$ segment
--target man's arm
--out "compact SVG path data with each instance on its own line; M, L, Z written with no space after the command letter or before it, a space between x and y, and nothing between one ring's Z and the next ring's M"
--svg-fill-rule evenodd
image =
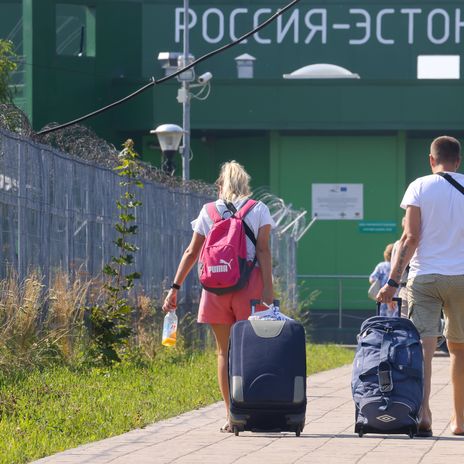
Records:
M416 206L408 206L406 210L404 231L397 247L396 252L392 258L391 269L389 278L399 283L402 275L410 260L414 254L419 242L421 226L421 219L420 208ZM378 292L377 301L386 303L390 303L397 289L387 284Z

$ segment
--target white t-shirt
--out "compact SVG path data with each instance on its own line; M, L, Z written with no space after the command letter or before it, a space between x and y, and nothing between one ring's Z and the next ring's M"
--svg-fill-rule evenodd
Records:
M258 203L249 211L244 220L254 233L255 238L257 238L259 229L266 225L271 225L271 229L275 227L275 223L267 206L259 200ZM212 227L213 223L207 212L206 205L203 205L199 215L195 220L191 222L193 231L201 235L206 236ZM216 200L216 206L220 215L226 218L230 215L223 200ZM246 239L247 247L247 260L253 260L255 256L255 247L247 235ZM233 204L238 211L247 199L243 199L233 202Z
M458 275L464 274L464 195L453 186L445 179L435 173L417 179L408 186L400 206L405 209L409 206L415 206L420 208L421 218L421 227L419 243L410 263L409 278L419 275L427 274ZM464 174L448 172L455 180L464 186Z

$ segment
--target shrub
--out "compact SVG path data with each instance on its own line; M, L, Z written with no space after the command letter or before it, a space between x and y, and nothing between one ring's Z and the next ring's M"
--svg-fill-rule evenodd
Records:
M8 40L0 39L0 103L8 103L12 101L11 93L9 87L9 78L11 73L15 70L17 66L14 60L16 56L13 50L13 46L12 42Z
M140 278L140 274L135 271L131 272L127 270L133 265L134 259L133 255L139 248L129 240L137 233L135 211L141 204L133 192L134 187L143 187L142 183L137 180L137 162L138 155L133 148L133 141L129 139L125 142L124 147L119 156L119 165L114 168L122 178L120 185L124 190L116 204L119 210L119 222L114 225L119 237L113 242L118 249L118 255L111 258L110 263L104 266L103 271L107 279L104 284L105 300L102 304L97 304L89 307L91 348L89 352L91 361L108 366L121 360L121 354L128 346L128 342L132 332L130 321L131 315L135 309L129 297L130 291L134 286L134 280Z

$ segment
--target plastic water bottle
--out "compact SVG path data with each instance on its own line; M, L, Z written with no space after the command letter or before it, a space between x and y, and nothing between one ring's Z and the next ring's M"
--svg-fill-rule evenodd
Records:
M175 311L171 311L166 314L164 320L162 338L162 345L167 346L174 346L176 343L176 339L178 320L177 316Z

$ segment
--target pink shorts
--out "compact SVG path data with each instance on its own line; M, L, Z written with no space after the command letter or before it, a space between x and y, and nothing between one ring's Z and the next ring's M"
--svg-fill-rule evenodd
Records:
M232 324L239 320L247 320L251 313L250 300L255 299L262 299L263 284L261 272L259 268L255 267L252 272L249 280L247 286L240 290L235 292L219 295L203 290L201 296L197 320L199 323L218 324Z

